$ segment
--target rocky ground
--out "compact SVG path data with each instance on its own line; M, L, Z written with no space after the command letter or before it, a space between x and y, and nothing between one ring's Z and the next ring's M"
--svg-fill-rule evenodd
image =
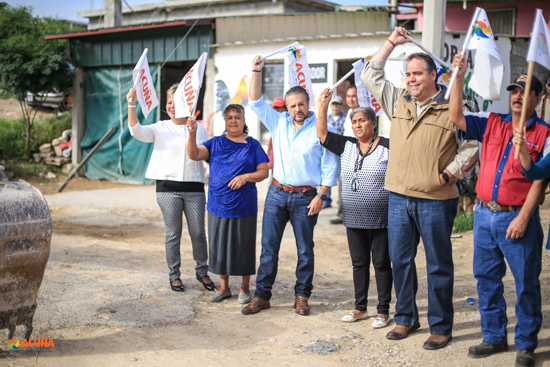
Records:
M472 232L452 241L456 280L454 290L455 320L453 340L447 348L439 351L427 351L421 348L429 333L426 317L427 303L425 260L421 244L417 261L419 284L418 301L422 329L401 342L389 341L384 336L390 328L375 330L370 327L372 319L351 324L341 322L340 318L353 309L353 290L351 268L344 227L328 224L336 213L335 207L321 212L315 234L316 254L315 290L310 300L312 315L305 317L293 313L293 284L295 279L296 251L291 227L287 227L281 249L279 272L270 309L255 315L243 316L236 298L240 284L239 278L231 278L231 287L235 296L218 304L209 303L208 294L195 279L190 241L184 229L182 248L182 278L187 290L182 294L169 290L164 251L164 229L153 186L125 186L79 179L71 183L63 194L52 194L58 182L35 183L45 192L54 222L51 255L40 292L32 337L52 337L56 346L47 352L3 352L0 356L0 366L282 366L494 366L513 365L515 358L513 334L515 293L513 279L509 272L505 278L506 294L508 306L510 351L486 359L474 360L467 357L467 348L481 340L477 305L468 305L464 297L477 298L472 271ZM550 365L550 337L549 322L545 320L540 335L540 346L537 352L537 366ZM543 260L543 314L550 315L550 295L548 291L550 257L545 250ZM376 312L376 286L371 282L369 309L371 316ZM266 182L259 184L260 211L262 211L267 186ZM0 332L0 349L8 348L7 329ZM542 214L544 227L548 228L550 209L544 207ZM16 337L22 339L23 328L19 326ZM257 234L257 258L261 251Z

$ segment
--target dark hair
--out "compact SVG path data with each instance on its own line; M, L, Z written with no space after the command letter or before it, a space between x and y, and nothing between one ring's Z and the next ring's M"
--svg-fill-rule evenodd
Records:
M288 96L297 95L303 95L305 98L308 105L309 107L309 102L310 98L306 90L303 88L299 86L297 86L290 88L285 94L285 104Z
M350 116L350 120L352 120L354 115L357 113L361 113L364 114L371 123L374 126L376 122L376 115L374 111L371 108L367 107L358 107L351 112Z
M226 114L230 111L234 110L243 114L243 120L245 120L245 115L243 106L238 104L230 104L224 109L223 113L224 121L225 121ZM243 131L244 134L248 134L248 127L245 122L244 128ZM228 130L224 130L224 135L227 131Z
M357 90L357 89L356 85L352 84L351 85L347 87L346 92L347 94L347 91L353 88Z
M407 62L409 62L414 59L419 59L424 61L424 68L430 75L435 70L437 74L437 68L435 63L433 59L428 55L427 54L418 52L419 53L414 53L409 55L407 58Z

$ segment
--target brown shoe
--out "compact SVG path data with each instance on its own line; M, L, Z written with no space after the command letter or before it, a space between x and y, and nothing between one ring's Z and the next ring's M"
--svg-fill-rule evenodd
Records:
M295 303L294 305L295 311L297 314L306 316L310 314L310 308L308 305L308 297L298 296L295 299Z
M417 331L420 327L420 325L418 322L411 326L397 325L386 335L387 340L388 339L393 340L399 340L403 339L407 337L412 333Z
M247 315L255 314L265 309L269 309L270 307L270 301L261 299L254 297L251 302L241 310L242 314Z
M435 350L443 348L452 340L452 335L436 335L432 334L426 341L423 346L424 349L431 350Z

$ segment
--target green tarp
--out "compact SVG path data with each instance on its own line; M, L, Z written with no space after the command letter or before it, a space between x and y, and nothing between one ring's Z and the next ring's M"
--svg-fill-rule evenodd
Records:
M130 135L128 127L126 94L132 85L132 74L133 66L107 68L87 69L85 73L86 107L86 131L81 145L84 157L90 152L93 147L112 126L118 130L100 149L84 167L85 176L94 180L110 180L125 183L144 183L151 184L152 181L144 177L153 147L153 143L144 143L137 140ZM148 125L157 121L158 110L161 106L157 106L145 120L138 102L137 111L139 120L142 125ZM155 88L158 92L158 65L150 65L150 71L152 78L155 82Z

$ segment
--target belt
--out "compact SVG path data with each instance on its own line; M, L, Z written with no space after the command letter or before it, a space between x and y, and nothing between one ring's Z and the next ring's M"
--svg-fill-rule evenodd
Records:
M522 206L508 206L500 205L497 203L493 201L489 202L480 201L481 206L486 208L490 210L491 212L496 213L504 212L519 211L521 210Z
M281 189L284 191L288 192L303 193L310 190L315 190L315 188L311 186L292 186L281 184L275 179L272 179L272 184Z

